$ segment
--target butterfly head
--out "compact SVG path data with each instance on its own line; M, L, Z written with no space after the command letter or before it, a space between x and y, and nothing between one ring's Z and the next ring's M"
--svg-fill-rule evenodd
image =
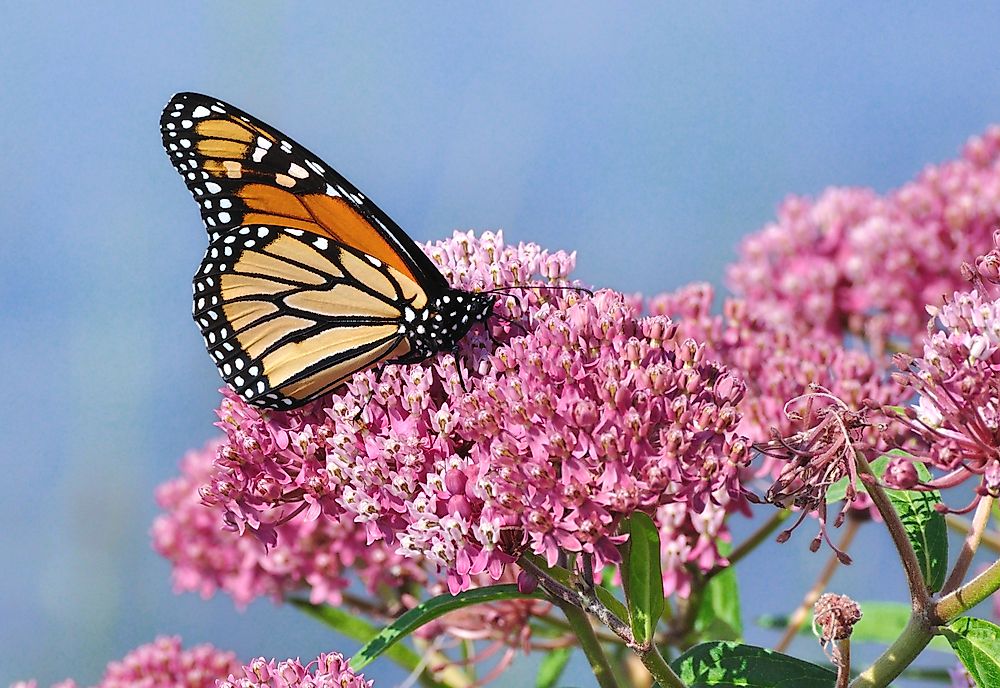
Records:
M461 290L450 290L431 300L425 308L419 310L409 309L405 312L406 337L410 347L410 352L405 358L406 363L423 360L441 351L453 351L475 323L485 323L493 313L497 298L494 294L469 292Z

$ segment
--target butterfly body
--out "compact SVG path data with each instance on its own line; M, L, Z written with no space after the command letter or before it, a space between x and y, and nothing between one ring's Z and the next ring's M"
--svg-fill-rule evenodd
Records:
M249 403L266 408L291 409L337 389L355 373L383 363L415 363L444 351L453 351L476 323L485 322L493 312L496 296L453 289L429 259L393 221L344 178L286 136L228 104L206 96L182 92L169 102L160 121L165 150L199 205L210 242L193 283L193 315L222 378Z

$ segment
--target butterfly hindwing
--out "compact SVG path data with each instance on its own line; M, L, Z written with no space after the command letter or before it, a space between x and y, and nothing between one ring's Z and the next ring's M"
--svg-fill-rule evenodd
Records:
M449 288L444 278L414 242L388 216L332 168L284 134L235 107L211 97L193 93L179 93L170 100L161 116L161 136L168 155L198 204L206 227L212 240L233 228L258 224L299 228L368 254L409 277L431 295L441 293Z
M223 379L246 400L257 405L280 408L294 408L341 385L353 373L383 361L405 356L410 351L405 334L405 310L421 309L427 303L421 290L409 277L369 255L293 227L253 225L229 229L210 244L194 282L194 316Z

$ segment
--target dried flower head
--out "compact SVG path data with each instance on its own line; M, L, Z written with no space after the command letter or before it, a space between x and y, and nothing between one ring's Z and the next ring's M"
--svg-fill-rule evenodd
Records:
M766 494L767 501L786 508L793 507L802 510L795 524L779 535L779 542L785 542L810 511L817 515L820 531L809 546L815 552L824 539L843 563L849 564L852 560L830 540L827 528L827 494L831 486L842 479L847 478L846 504L850 504L858 494L857 483L859 479L858 454L865 449L861 441L863 431L870 427L865 408L854 410L827 390L817 386L810 392L788 402L785 408L786 416L801 423L803 429L787 437L780 436L776 431L769 442L754 445L759 451L781 462L783 466L776 480ZM840 511L833 523L834 527L841 526L847 514L847 509Z
M863 617L859 605L846 595L839 595L831 593L825 593L818 598L814 605L814 610L813 624L821 641L825 644L850 637L853 627Z

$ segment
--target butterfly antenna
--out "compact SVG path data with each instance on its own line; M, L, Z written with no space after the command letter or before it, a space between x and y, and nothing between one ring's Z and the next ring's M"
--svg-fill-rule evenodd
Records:
M561 291L571 291L585 294L589 296L593 296L594 292L588 288L576 286L562 285L513 285L504 287L499 287L489 290L487 290L483 293L508 293L513 290L519 290L523 291L536 289L540 290Z

